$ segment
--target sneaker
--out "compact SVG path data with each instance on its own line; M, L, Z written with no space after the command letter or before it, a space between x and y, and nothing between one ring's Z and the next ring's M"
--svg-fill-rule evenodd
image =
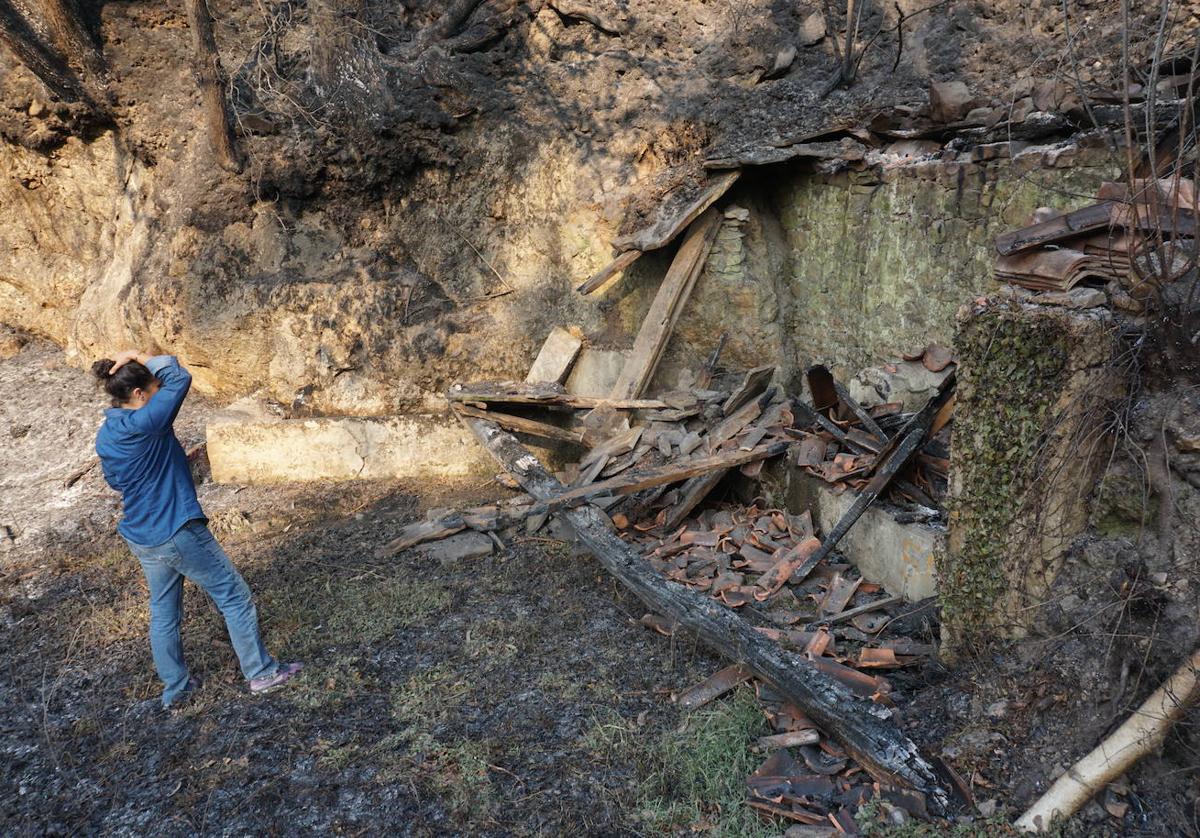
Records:
M281 664L273 675L250 679L250 693L259 694L283 685L303 669L303 664L298 662Z

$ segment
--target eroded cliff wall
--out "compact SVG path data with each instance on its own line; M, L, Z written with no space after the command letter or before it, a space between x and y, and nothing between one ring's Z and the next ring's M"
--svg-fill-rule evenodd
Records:
M284 0L265 7L211 2L246 170L238 176L219 169L202 129L185 16L174 5L100 3L87 11L109 67L99 118L59 102L5 52L0 57L0 320L55 340L81 365L129 343L177 353L196 371L197 387L226 400L254 391L316 411L369 414L430 409L447 383L461 378L520 377L552 326L575 323L598 345L627 346L670 253L648 254L609 294L583 299L571 289L611 257L611 240L645 223L659 204L693 193L706 176L701 162L723 149L788 142L835 125L871 125L878 114L925 114L930 81L966 78L971 92L954 116L981 124L1041 106L1079 110L1062 94L1037 102L1038 56L1062 47L1065 23L1051 15L1033 25L1009 9L958 2L906 18L901 45L896 10L868 9L863 32L876 32L853 81L826 94L844 21L815 3L598 2L571 5L489 0L444 32L441 4ZM669 376L709 351L723 327L731 332L728 361L745 365L777 357L787 368L821 359L852 367L875 359L917 335L947 336L957 295L984 282L985 237L1039 202L1040 178L1010 181L988 166L946 170L943 161L924 174L871 165L822 176L787 167L743 181L663 373ZM1088 29L1077 36L1096 84L1112 73L1111 30Z

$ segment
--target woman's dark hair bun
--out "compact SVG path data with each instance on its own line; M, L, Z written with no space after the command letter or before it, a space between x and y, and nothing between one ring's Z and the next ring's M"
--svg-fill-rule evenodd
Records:
M115 360L104 359L95 362L90 369L96 378L98 386L102 387L113 399L113 405L118 406L129 401L134 390L140 388L144 390L156 381L155 376L142 364L134 360L127 361L114 373Z
M94 376L98 379L102 381L110 377L112 369L116 362L108 358L96 361L92 366L91 370Z

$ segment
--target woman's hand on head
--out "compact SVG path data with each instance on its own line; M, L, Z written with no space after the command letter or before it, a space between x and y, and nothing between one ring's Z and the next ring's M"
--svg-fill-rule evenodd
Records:
M115 373L123 366L128 363L135 361L144 364L149 360L149 356L145 355L137 350L124 350L114 357L114 363L110 371L110 375Z

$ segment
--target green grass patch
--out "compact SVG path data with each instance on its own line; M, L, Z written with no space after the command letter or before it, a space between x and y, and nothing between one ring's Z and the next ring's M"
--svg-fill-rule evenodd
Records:
M679 729L650 736L619 716L599 720L585 736L585 745L615 764L634 765L642 778L639 782L638 816L648 830L658 835L696 828L711 830L713 834L755 838L779 833L779 826L766 826L746 803L746 779L764 759L751 749L756 739L766 733L766 722L752 690L744 688L710 708L689 714Z
M332 659L320 658L306 663L305 669L293 682L282 695L295 706L311 710L336 707L354 700L365 693L379 689L377 682L363 670L357 657L346 656Z

